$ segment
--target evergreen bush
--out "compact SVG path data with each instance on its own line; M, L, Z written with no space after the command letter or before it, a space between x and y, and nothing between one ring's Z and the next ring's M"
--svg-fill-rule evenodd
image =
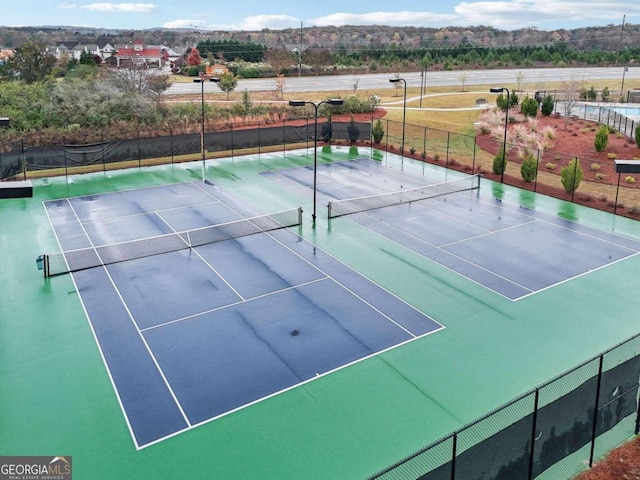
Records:
M550 115L553 112L554 108L554 103L553 98L549 95L548 95L544 97L541 108L541 113L546 116Z
M537 173L537 161L533 155L528 155L522 162L520 171L522 177L525 182L529 183L534 181L536 177Z
M598 129L595 136L594 145L597 152L603 152L606 147L608 143L609 133L609 129L605 124Z
M372 129L372 134L374 143L380 143L382 140L385 132L382 123L383 122L379 119L378 118Z
M500 152L495 156L493 160L492 169L493 173L497 175L501 175L505 172L506 168L507 160L504 155L504 151L500 149Z
M571 193L575 192L578 188L584 176L582 168L577 157L570 161L568 165L562 168L560 174L562 184L564 188L567 193Z

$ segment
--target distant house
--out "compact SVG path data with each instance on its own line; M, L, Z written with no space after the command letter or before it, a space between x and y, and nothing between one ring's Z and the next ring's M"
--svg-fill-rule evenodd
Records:
M154 46L145 46L142 41L138 40L134 42L132 46L125 46L118 48L115 55L117 67L126 66L135 66L139 67L144 66L162 66L164 62L163 59L163 54L160 47Z
M215 65L206 66L206 75L211 76L219 76L228 73L228 68L226 66L219 64L213 64Z
M0 49L0 65L2 65L8 61L14 54L14 50L4 49Z

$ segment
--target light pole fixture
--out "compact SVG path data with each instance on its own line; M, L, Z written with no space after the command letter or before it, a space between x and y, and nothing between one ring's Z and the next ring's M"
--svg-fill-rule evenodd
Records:
M509 115L508 115L510 103L510 93L507 87L498 87L494 88L490 88L490 93L502 93L505 91L507 92L506 105L505 125L504 130L503 142L503 146L502 153L503 151L501 170L501 183L505 182L504 181L504 173L506 169L506 165L507 155L506 151L507 131Z
M201 152L202 168L203 182L205 179L205 117L204 86L206 78L202 73L200 77L192 79L194 83L201 83L201 131L200 135L201 137L200 142ZM209 78L209 82L219 82L219 78Z
M397 83L401 81L403 82L404 86L403 109L402 134L401 151L402 156L404 157L405 134L406 112L406 100L407 86L405 78L396 77L388 80L392 83Z
M318 108L324 104L337 106L339 105L343 105L344 101L341 99L329 99L318 103L302 100L289 100L289 106L296 107L301 107L307 105L312 105L314 108L314 145L313 168L313 205L312 222L315 227L316 215L317 178L317 142L318 120Z

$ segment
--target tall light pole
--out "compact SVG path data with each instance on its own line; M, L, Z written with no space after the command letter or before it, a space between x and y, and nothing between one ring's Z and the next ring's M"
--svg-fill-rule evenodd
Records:
M201 135L200 144L201 152L202 168L203 182L205 179L205 119L204 84L206 79L203 73L199 78L194 78L192 82L201 84L201 130L200 137ZM219 78L209 78L209 81L214 82L219 82Z
M406 79L398 77L396 78L389 79L389 82L393 83L397 83L401 81L403 82L404 86L403 109L402 134L401 153L404 158L405 133L406 111L406 98L407 88Z
M312 105L314 108L314 154L313 159L314 163L313 172L313 205L312 222L315 227L316 215L317 178L317 141L318 119L318 109L322 104L335 105L343 105L344 101L341 99L329 99L317 103L301 100L290 100L289 105L293 107L299 107L307 105Z
M624 89L625 75L627 71L628 73L628 66L625 62L625 64L623 68L622 82L621 87L621 92L620 97L621 99L624 98Z
M490 88L490 93L502 93L503 91L507 91L506 106L505 125L504 130L502 155L501 176L501 184L504 180L504 173L506 169L506 149L507 131L509 115L508 115L510 103L510 93L507 87L497 87L495 88Z

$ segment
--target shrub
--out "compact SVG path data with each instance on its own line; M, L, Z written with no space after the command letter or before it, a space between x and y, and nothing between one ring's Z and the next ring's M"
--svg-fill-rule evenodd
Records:
M521 103L520 107L521 113L527 117L536 117L539 107L538 102L534 98L530 97L525 97Z
M557 165L551 162L549 162L544 166L549 170L555 170L556 166Z
M411 147L410 150L410 154L413 154L411 155L415 154L416 150L414 147Z
M613 152L609 152L611 153L607 153L607 158L613 160L615 160L617 158L617 154Z
M374 143L379 143L381 142L385 132L382 123L383 122L379 119L378 118L372 129L372 134Z
M605 102L609 101L610 97L610 92L608 88L608 87L605 86L602 91L601 94L602 101Z
M608 143L609 132L609 128L605 124L605 126L600 127L595 136L594 145L597 152L603 152L606 147Z
M603 180L605 177L606 176L602 173L599 172L595 174L595 178L598 180Z
M602 166L598 163L592 163L590 166L591 171L596 172L600 171L601 167Z
M544 97L541 108L541 113L546 116L550 115L553 112L554 108L554 103L553 98L549 95L548 95Z
M638 147L640 148L640 125L637 125L635 129L635 140Z
M520 171L522 177L525 182L529 183L535 180L537 173L537 161L532 155L528 155L522 162Z
M579 161L577 157L571 160L567 166L562 168L560 174L562 184L564 188L567 193L571 193L575 192L578 188L584 176L582 168Z
M631 176L627 176L626 178L625 176L625 183L630 184L636 183L635 182L635 178Z
M439 154L435 154L434 157L433 156L435 162L438 162L440 157Z
M494 158L492 168L493 173L497 175L501 175L505 172L506 168L507 161L503 151L501 150Z
M631 207L630 206L629 210L628 210L630 214L636 215L640 214L640 207L636 205L635 205Z

